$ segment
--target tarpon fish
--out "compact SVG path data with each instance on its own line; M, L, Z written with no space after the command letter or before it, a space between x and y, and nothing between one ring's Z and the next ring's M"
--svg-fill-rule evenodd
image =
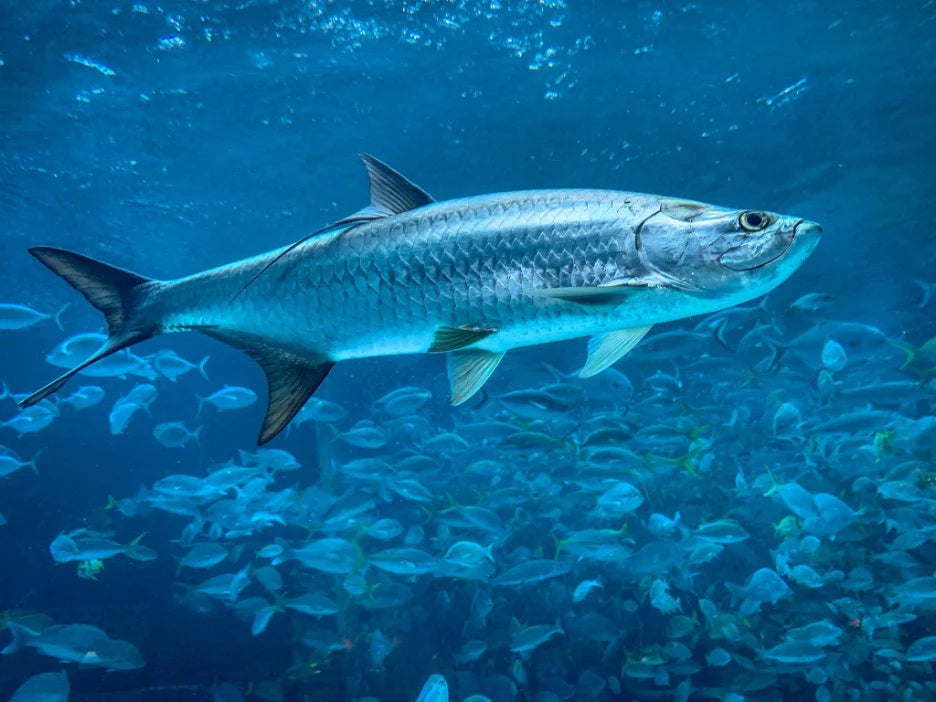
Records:
M605 190L569 189L519 191L440 201L379 160L362 154L370 182L370 205L284 248L172 281L157 281L67 250L37 246L29 252L79 291L106 316L109 338L95 354L23 401L29 407L60 388L75 373L106 356L161 333L196 330L223 341L253 356L268 375L269 405L258 440L261 445L276 436L300 410L336 362L349 359L415 353L446 353L453 405L463 403L482 387L509 349L589 336L587 359L579 375L589 377L609 367L635 346L653 325L719 310L763 295L790 276L816 247L822 228L815 222L758 210L736 210L662 196Z

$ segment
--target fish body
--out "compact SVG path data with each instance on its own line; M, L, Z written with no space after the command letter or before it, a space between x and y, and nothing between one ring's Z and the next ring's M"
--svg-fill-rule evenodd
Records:
M408 386L393 390L377 400L373 405L374 412L395 416L403 416L414 413L424 406L431 398L431 394L427 389L420 387Z
M110 430L113 435L118 435L124 432L133 416L140 410L149 413L149 407L158 394L156 388L149 384L138 384L125 396L116 401L109 415Z
M288 608L311 616L320 617L333 615L339 613L339 606L332 600L326 596L318 593L307 593L288 600L284 601L284 606Z
M52 319L61 330L63 328L59 317L71 304L66 305L53 315L37 312L29 307L13 303L0 303L0 330L19 330L31 327L43 321Z
M790 311L813 312L821 309L829 305L833 300L832 296L827 293L821 292L815 292L802 295L787 306Z
M284 450L276 449L260 449L252 454L242 450L238 452L242 465L252 467L257 467L266 470L286 472L290 472L300 470L301 466L298 460L290 453Z
M215 543L197 543L182 557L179 560L179 568L186 567L198 569L207 569L219 564L228 558L229 552L223 545Z
M448 702L449 698L449 691L447 683L444 677L439 674L433 674L426 682L417 697L415 702Z
M74 335L59 342L46 356L46 362L57 367L69 368L91 355L106 341L107 336L96 332L87 332Z
M34 648L38 653L66 662L73 662L85 666L103 667L108 670L131 670L143 667L145 663L141 654L133 645L125 641L110 639L105 632L95 626L75 624L52 626L40 632L35 631L11 621L7 626L13 636L13 640L0 653L9 654L26 647Z
M936 636L928 636L917 640L909 646L906 652L905 660L909 662L931 662L936 660Z
M76 561L103 560L123 555L138 561L149 561L157 559L157 555L153 550L139 544L143 535L128 544L120 544L104 537L72 533L70 534L61 534L50 543L50 553L55 563L63 563Z
M741 606L739 612L742 616L748 616L759 610L762 604L766 602L773 604L780 599L791 595L791 591L776 572L766 568L761 568L751 576L745 586L741 587L730 583L725 583L732 596L732 607L741 599Z
M502 573L492 580L492 585L499 587L523 587L564 575L572 569L567 562L543 560L528 560Z
M514 632L511 637L510 650L516 653L523 653L531 651L546 643L555 636L564 635L565 633L560 624L556 623L555 625L534 625L519 629Z
M207 381L209 379L204 368L210 357L206 356L196 365L179 356L174 350L163 350L150 357L152 364L157 371L172 382L177 382L178 378L193 370L197 370L202 377Z
M807 642L799 641L785 641L761 653L761 657L770 661L775 661L780 663L797 664L814 663L824 658L825 654L821 649Z
M16 690L9 702L67 702L70 692L70 684L66 672L63 670L59 672L50 672L34 675L28 679Z
M232 602L236 602L241 592L250 582L249 565L235 573L228 573L215 576L193 587L192 591L205 595Z
M262 365L269 379L270 403L259 442L268 441L287 425L337 361L370 357L422 353L447 353L453 404L463 403L480 389L509 349L589 336L589 358L579 374L586 378L607 368L636 345L652 325L718 310L764 295L795 271L816 246L821 228L811 221L759 211L741 211L662 196L604 190L547 190L500 193L437 202L416 185L373 157L363 156L371 182L371 206L285 248L172 281L155 281L67 251L37 246L31 253L87 296L107 317L110 335L98 352L23 402L33 405L92 363L155 334L196 330L246 351Z
M296 417L295 424L300 424L305 421L326 422L331 423L340 421L348 416L347 411L339 405L333 402L316 398L310 398Z
M98 386L90 385L92 386L81 386L73 393L59 402L68 406L75 410L82 410L96 405L102 401L105 394L103 389Z
M300 548L292 549L287 556L273 560L274 565L289 559L295 559L306 568L326 573L338 575L346 575L354 570L359 558L358 553L353 544L344 539L336 538L324 538L308 543Z
M9 453L0 454L0 478L6 478L23 468L30 468L38 476L38 470L36 466L36 460L39 454L38 452L30 461L21 461L15 454Z
M348 431L341 434L337 437L352 446L360 448L375 449L380 448L386 444L387 438L381 430L369 420L364 419L358 422Z
M370 663L377 668L382 668L384 661L392 652L394 648L394 644L392 639L384 634L380 629L376 629L373 633L370 638L368 649L368 655Z
M573 592L573 602L579 603L585 600L589 595L592 592L599 589L603 589L603 585L599 579L589 579L581 582L576 586Z
M198 414L200 414L205 403L210 404L220 411L226 411L245 408L255 403L257 399L256 395L251 389L237 386L226 386L204 398L198 397Z
M20 436L41 431L50 425L58 414L44 404L31 406L25 408L12 418L5 422L0 422L0 427L4 428L8 428L16 432Z
M643 504L644 500L643 496L638 489L629 483L619 481L609 488L598 498L595 513L601 519L618 518L636 509Z
M684 218L699 215L737 219L734 210L712 210L703 205L645 195L609 191L549 190L506 193L439 202L307 240L284 258L275 274L260 277L232 302L231 298L280 250L162 285L153 310L163 331L222 329L238 334L267 338L279 345L333 361L366 357L429 352L439 327L472 326L498 330L470 347L495 352L673 320L718 309L770 291L766 283L731 286L729 295L694 294L666 285L666 275L642 257L639 240L654 231L654 220L663 220L656 235L666 237L668 227L682 225L687 240L694 227ZM648 299L612 310L582 305L556 304L557 297L534 294L545 290L598 288L616 280L647 281ZM687 268L685 286L705 273Z
M477 660L487 651L488 647L487 643L481 640L475 639L465 642L459 651L453 655L453 659L457 665L465 665L473 662Z
M188 429L183 422L176 421L158 424L153 431L154 436L160 444L169 448L182 448L192 441L199 442L199 437L202 427L198 427L193 431Z
M95 332L78 334L61 341L46 357L46 361L51 365L62 368L71 368L94 354L107 340L107 336ZM153 380L157 375L147 360L132 353L128 350L121 350L100 363L96 363L91 367L83 368L81 374L92 377L119 377L124 378L129 374Z

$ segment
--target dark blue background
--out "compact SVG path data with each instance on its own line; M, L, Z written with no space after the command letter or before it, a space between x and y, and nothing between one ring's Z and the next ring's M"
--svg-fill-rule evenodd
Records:
M546 187L602 187L677 195L725 205L791 212L823 223L824 241L802 270L773 295L778 303L815 290L835 296L828 316L874 323L892 336L920 343L934 334L933 307L920 311L914 279L936 281L934 224L936 132L936 4L920 2L539 2L161 2L80 2L0 2L0 299L52 312L68 300L76 304L64 317L67 334L100 327L100 317L25 253L30 244L63 245L155 277L174 277L281 245L366 204L366 183L356 152L371 151L441 198L499 190ZM0 439L27 457L44 445L40 481L19 474L0 486L0 509L8 518L0 543L0 608L21 607L104 624L144 648L150 666L130 676L75 672L76 688L113 687L211 680L247 666L282 666L287 646L235 646L250 634L229 618L205 619L172 606L173 563L109 562L110 577L99 584L76 580L71 567L52 568L46 546L59 531L109 517L101 509L109 494L123 496L169 472L225 460L235 451L226 437L254 435L263 407L208 422L205 444L179 453L155 445L146 426L113 438L105 427L110 400L50 432L18 440L6 429ZM356 390L367 384L361 404L417 375L443 396L440 359L408 358L341 364L323 386L324 395L353 404ZM0 332L0 376L17 392L32 390L51 376L43 357L62 336L50 323L16 334ZM211 353L211 375L262 390L262 375L247 359L211 340L193 336L171 340L175 350L192 360ZM162 416L191 420L202 381L189 378L184 394L165 389L157 405ZM0 658L0 681L22 680L26 658ZM172 539L183 522L166 519L153 541ZM84 56L114 71L112 76L67 59ZM768 100L803 78L805 89L775 102ZM548 350L559 360L582 349L564 345ZM555 65L529 66L551 47ZM167 344L156 339L137 350L147 354ZM124 384L104 380L111 399ZM174 35L183 45L160 48Z

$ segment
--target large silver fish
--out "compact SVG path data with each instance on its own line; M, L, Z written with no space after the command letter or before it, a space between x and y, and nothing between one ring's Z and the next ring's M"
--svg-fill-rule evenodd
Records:
M590 335L582 376L592 376L616 362L640 341L652 325L718 310L765 294L793 273L817 245L822 228L812 221L756 210L734 210L681 199L606 190L542 190L492 194L438 202L406 178L371 156L362 155L370 180L371 205L285 248L176 280L159 282L66 250L38 246L29 252L78 290L106 316L110 336L98 352L22 402L29 407L57 390L77 371L110 354L160 333L198 330L243 350L262 365L269 382L269 404L258 443L267 442L288 424L338 360L397 354L447 353L453 405L464 402L480 389L509 349Z

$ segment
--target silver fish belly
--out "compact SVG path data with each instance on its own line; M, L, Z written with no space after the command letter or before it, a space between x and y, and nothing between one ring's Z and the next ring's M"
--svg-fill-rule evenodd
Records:
M767 293L799 267L817 243L821 229L816 223L763 211L727 209L674 198L605 190L543 190L494 194L438 202L388 166L365 155L371 186L370 206L289 247L173 281L153 281L70 252L40 247L31 252L85 295L108 318L110 337L98 354L25 400L30 405L53 392L84 365L155 334L189 330L202 331L247 352L265 368L270 386L270 402L260 440L265 443L286 426L337 361L365 357L433 352L447 354L453 403L464 402L482 387L508 349L590 335L589 355L581 375L594 375L620 359L655 324L721 309Z

